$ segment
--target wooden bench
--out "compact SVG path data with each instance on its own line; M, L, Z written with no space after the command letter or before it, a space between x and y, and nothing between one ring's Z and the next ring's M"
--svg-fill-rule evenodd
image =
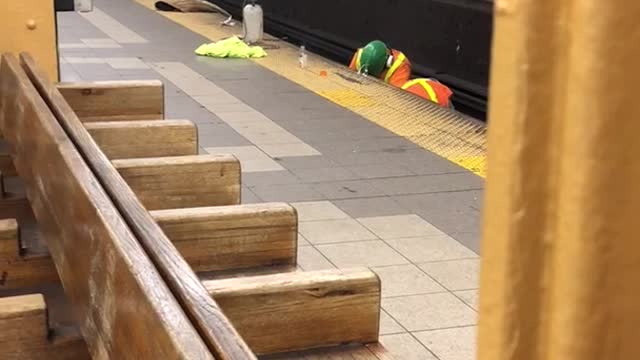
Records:
M138 149L159 141L160 137L145 137L141 128L165 129L162 123L176 125L163 119L163 104L158 103L158 83L150 83L137 87L129 83L121 87L116 83L51 85L27 55L21 56L22 68L12 56L4 54L0 71L0 127L7 141L13 168L24 179L34 213L52 257L40 253L41 272L32 278L12 267L11 286L29 285L60 281L74 307L87 348L76 333L65 338L78 354L87 353L94 357L130 354L148 357L251 359L258 355L331 347L348 343L364 344L356 348L340 350L363 359L379 359L382 353L377 342L380 317L380 280L368 269L295 272L297 249L297 214L288 204L239 205L240 185L240 166L234 157L190 154L150 154L127 150L125 140L117 144L118 155L107 156L119 138L141 140L131 147ZM19 220L0 221L0 265L9 268L17 263L36 264L19 250ZM164 135L172 144L194 146L191 138L168 130ZM145 88L150 92L140 106L130 101L118 111L119 99L141 96ZM51 358L65 358L58 346L39 338ZM24 329L47 329L43 323L16 312L28 325ZM259 273L266 269L286 269L283 273L247 276L249 271ZM51 181L53 168L44 164L54 162L62 180ZM28 131L31 136L33 148L23 146ZM15 113L16 102L30 111ZM34 272L38 267L24 264L22 270ZM137 312L126 312L133 299ZM11 351L25 351L24 342ZM0 327L0 347L6 344ZM160 308L159 301L166 301L167 308ZM177 316L173 323L166 316ZM42 309L41 301L35 308Z

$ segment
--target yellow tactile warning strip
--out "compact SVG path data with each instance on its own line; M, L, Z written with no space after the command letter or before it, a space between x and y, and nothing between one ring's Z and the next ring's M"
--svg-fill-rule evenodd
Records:
M252 60L268 69L330 100L411 141L425 149L437 154L483 177L486 173L486 125L454 111L449 110L373 79L361 76L350 71L346 67L309 53L305 69L300 67L298 60L299 49L289 44L272 38L265 41L265 46L269 55L265 58ZM158 12L164 16L203 36L215 41L241 32L241 26L228 27L219 25L225 18L219 14L199 13ZM154 9L154 0L136 0L147 8Z

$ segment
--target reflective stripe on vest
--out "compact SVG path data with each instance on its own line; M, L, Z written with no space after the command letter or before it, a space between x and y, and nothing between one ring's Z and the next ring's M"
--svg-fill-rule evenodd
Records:
M404 54L400 52L400 54L389 69L386 74L384 81L388 83L390 78L393 74L402 64L405 60L406 58Z
M429 96L431 101L438 103L438 99L436 94L435 92L429 83L423 79L415 79L405 83L402 87L402 89L406 90L408 88L417 84L421 85L422 87Z
M361 61L362 49L358 49L357 53L356 54L356 59L355 66L357 71L360 71L361 67Z

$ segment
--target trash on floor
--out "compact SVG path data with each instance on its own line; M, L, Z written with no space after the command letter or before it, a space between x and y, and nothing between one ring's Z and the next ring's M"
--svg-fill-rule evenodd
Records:
M204 0L166 0L164 1L156 1L154 5L156 10L163 11L189 13L202 12L219 13L227 17L224 21L220 22L222 26L233 26L235 23L230 13L217 5Z
M195 50L195 53L202 56L207 56L221 58L259 58L267 56L266 50L259 46L250 46L248 45L236 36L231 37L214 43L204 44L199 47Z
M213 4L203 0L166 0L164 1L156 1L154 5L155 5L156 10L163 11L186 12L220 12L220 8Z

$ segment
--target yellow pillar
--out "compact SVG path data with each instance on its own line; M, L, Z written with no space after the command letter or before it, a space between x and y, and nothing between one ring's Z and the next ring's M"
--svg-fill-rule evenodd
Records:
M0 53L11 52L18 54L24 51L29 52L51 79L58 79L58 63L55 14L54 7L54 0L1 0L0 11Z
M478 354L479 360L640 360L640 181L640 0L495 0L495 27L492 59L488 175L484 211Z

